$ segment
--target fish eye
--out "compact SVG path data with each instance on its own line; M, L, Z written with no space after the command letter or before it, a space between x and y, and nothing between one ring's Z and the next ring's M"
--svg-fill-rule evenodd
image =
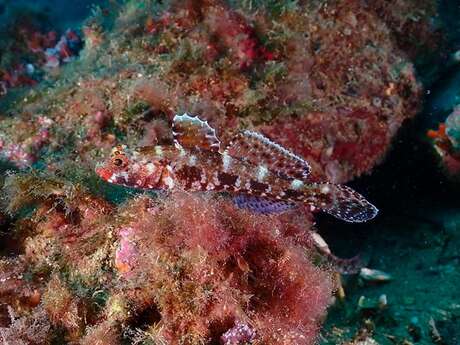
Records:
M126 156L122 155L117 155L119 156L114 156L111 161L114 166L117 167L124 167L128 164L128 160Z
M113 160L113 164L117 166L121 166L123 163L123 162L120 158L116 158Z

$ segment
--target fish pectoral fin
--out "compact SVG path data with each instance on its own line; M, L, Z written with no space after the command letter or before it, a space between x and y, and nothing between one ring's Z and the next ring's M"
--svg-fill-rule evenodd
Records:
M182 115L175 115L173 122L173 134L175 142L187 149L201 149L216 152L220 152L220 142L216 135L215 130L206 122L197 117L191 116L186 113Z
M240 160L249 162L254 165L264 167L281 178L289 180L306 180L310 173L311 169L308 162L276 143L275 143L261 134L253 131L246 130L238 134L229 144L225 152L232 157Z
M337 218L345 221L354 223L365 222L374 218L375 218L378 213L378 209L360 194L349 187L342 185L337 185L330 183L321 183L317 187L320 192L319 197L321 198L320 209L325 212L332 215Z
M233 198L233 201L237 207L249 210L255 213L266 214L281 213L297 207L297 204L292 202L277 200L254 196L242 195L238 195Z

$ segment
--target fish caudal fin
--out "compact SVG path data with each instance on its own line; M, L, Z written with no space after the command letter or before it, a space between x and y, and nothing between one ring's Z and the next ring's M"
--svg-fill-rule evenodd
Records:
M321 210L341 220L354 223L365 222L374 218L378 213L378 209L361 195L349 187L342 185L337 185L329 183L316 183L314 189L319 191L315 195L319 200L319 202L312 202L313 206L317 207Z

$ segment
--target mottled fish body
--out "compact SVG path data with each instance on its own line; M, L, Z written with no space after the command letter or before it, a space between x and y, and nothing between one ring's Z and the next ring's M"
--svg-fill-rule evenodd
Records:
M123 146L114 148L110 159L96 169L97 174L108 182L136 188L167 190L178 188L189 191L203 191L226 192L234 196L237 206L262 213L282 212L301 203L310 205L312 209L319 209L347 222L364 222L375 217L379 211L361 195L348 187L327 182L317 183L309 181L310 167L306 161L260 134L252 131L244 131L237 135L225 149L221 149L221 144L214 131L206 122L185 114L175 116L172 128L176 145L147 147L131 150Z

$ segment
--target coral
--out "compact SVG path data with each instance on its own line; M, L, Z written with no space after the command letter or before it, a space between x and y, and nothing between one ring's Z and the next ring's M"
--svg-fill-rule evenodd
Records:
M429 130L426 135L432 140L434 148L441 159L442 165L450 176L455 176L460 174L460 146L459 142L460 138L460 110L457 106L446 119L444 123L439 124L438 130Z
M84 345L115 345L120 344L121 336L118 331L116 325L114 325L109 322L103 322L91 328L87 329L86 335L79 341L79 344Z
M46 60L45 67L54 68L58 67L61 63L69 62L77 56L79 52L82 48L82 40L74 30L68 29L61 37L54 47L47 48L45 51Z
M459 151L460 149L460 108L457 108L453 110L453 111L447 118L445 122L445 133L449 139L451 143L454 150Z
M204 22L210 30L210 32L220 38L219 43L221 42L230 53L231 61L235 61L239 69L248 69L258 59L264 60L269 60L274 57L262 46L257 37L254 28L246 22L245 18L233 10L229 10L226 6L211 2L212 6L207 7L200 9L205 16Z
M4 306L8 305L13 308L20 310L36 307L39 304L40 300L39 284L35 282L29 282L24 279L24 274L27 270L27 262L21 258L16 258L12 259L3 259L0 263L0 278L2 283L0 291L0 300ZM10 322L6 314L7 310L3 308L0 312L2 322L0 326L4 326Z
M45 289L42 299L42 304L47 313L47 317L53 325L63 327L69 332L69 339L77 339L81 336L82 328L84 325L83 320L86 315L83 314L82 307L82 301L79 300L77 296L73 296L72 292L69 290L57 276L52 276Z
M222 344L227 345L236 345L253 341L256 336L255 332L251 328L251 327L246 324L240 323L242 322L237 322L234 327L230 329L222 335L220 340Z
M115 259L115 265L120 273L128 273L138 264L137 262L138 251L135 243L132 238L134 232L134 228L128 227L119 230L119 246L116 252Z

